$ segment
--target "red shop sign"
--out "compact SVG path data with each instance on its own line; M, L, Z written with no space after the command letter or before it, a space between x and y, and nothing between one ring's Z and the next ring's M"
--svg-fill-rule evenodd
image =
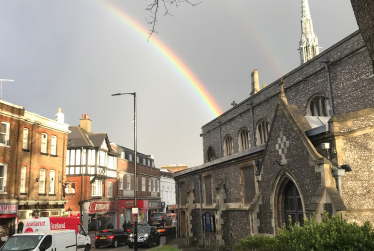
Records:
M117 208L118 202L91 202L89 211L91 212L89 213L104 212L113 211L117 211Z

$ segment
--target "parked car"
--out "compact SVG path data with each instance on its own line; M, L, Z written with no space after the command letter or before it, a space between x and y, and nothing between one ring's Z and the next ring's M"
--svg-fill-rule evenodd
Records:
M151 226L155 226L157 227L161 226L163 227L164 225L169 226L172 224L172 221L169 215L165 213L152 213L150 218L149 223Z
M116 247L121 244L126 245L127 243L128 238L128 234L123 231L124 230L118 229L115 229L111 230L103 230L98 233L95 237L95 246L96 248L100 248L102 246L111 246Z
M131 229L127 229L127 232L129 235L134 232L134 225L133 223ZM150 226L148 223L144 222L140 222L139 224L138 222L138 227L143 226Z
M139 246L146 246L151 247L154 242L156 245L160 245L160 234L155 227L149 226L139 226L138 229L138 237L137 241ZM129 237L128 241L128 245L130 248L134 246L134 234L132 233Z

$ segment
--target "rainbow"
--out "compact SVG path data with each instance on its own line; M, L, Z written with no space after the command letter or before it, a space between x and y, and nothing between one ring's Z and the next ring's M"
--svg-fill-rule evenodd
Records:
M212 113L216 117L222 114L223 112L221 109L199 80L193 73L182 61L178 56L159 40L155 36L151 36L153 37L149 40L152 45L161 52L164 57L168 59L168 60L178 71L196 91L207 105ZM129 26L135 31L146 39L149 37L148 29L142 26L126 13L122 10L115 6L107 2L97 1L99 3L110 11L117 18Z

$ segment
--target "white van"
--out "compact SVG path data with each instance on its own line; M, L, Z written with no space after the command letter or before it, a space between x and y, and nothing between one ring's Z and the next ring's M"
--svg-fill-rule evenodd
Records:
M7 242L3 246L0 251L13 251L17 250L40 251L77 251L77 245L76 234L74 230L51 230L49 231L43 231L31 233L20 234L16 234L9 238Z
M77 237L77 249L80 251L89 251L91 248L91 239L87 232L83 227L79 219L75 217L38 217L25 220L23 229L22 233L36 233L41 231L56 230L75 230Z

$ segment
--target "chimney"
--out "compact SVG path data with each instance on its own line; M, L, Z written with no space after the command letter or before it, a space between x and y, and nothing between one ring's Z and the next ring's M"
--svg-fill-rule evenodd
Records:
M256 70L254 70L251 75L252 82L251 85L251 91L250 95L257 93L260 89L259 86L259 82L258 71Z
M64 115L61 111L61 109L59 106L58 111L58 112L55 116L55 121L59 122L60 123L64 123Z
M82 114L82 119L80 119L80 124L79 126L83 129L90 133L92 133L91 130L91 120L89 119L89 115L87 114Z

